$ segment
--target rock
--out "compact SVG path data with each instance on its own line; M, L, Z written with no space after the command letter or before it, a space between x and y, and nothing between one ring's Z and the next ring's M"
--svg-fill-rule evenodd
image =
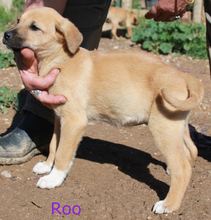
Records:
M1 175L7 178L11 178L13 176L7 171L3 171L2 170Z

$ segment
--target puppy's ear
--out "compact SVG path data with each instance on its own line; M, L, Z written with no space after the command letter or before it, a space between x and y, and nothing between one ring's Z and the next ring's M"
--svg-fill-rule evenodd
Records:
M56 24L56 29L63 34L64 37L66 41L67 45L67 46L69 50L72 54L75 54L77 50L82 42L83 38L82 34L81 34L76 26L71 22L67 19L65 18L58 24Z

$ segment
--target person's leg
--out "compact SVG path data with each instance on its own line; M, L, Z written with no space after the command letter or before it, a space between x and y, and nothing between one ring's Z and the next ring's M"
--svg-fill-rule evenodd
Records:
M205 12L206 24L207 34L206 32L207 48L208 55L210 66L210 75L211 73L211 0L204 0L204 6Z
M83 35L83 41L81 45L81 47L83 47L89 50L93 50L97 48L98 48L99 43L102 32L102 27L106 19L108 11L110 6L111 0L68 0L64 11L63 16L67 18L76 25L76 26Z
M206 24L207 32L206 32L207 50L210 67L210 75L211 73L211 0L205 0L204 3L205 12ZM195 144L198 148L206 148L211 147L211 137L207 136L197 132L195 128L193 126L189 125L189 127L191 138Z
M28 160L33 156L43 150L47 148L50 142L53 133L53 129L54 115L53 111L45 107L30 94L29 93L27 100L24 110L26 112L24 117L21 123L12 132L5 136L0 138L0 164L9 164L20 163L24 162ZM70 20L77 26L83 35L84 39L81 46L89 50L93 50L98 47L101 35L103 23L105 21L110 4L110 0L68 0L63 16L68 18Z

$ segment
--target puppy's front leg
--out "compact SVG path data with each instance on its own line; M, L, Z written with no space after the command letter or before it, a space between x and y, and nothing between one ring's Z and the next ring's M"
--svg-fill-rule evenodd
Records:
M131 24L128 24L127 26L127 30L130 38L132 38L132 29Z
M40 178L40 179L37 184L38 187L43 188L53 188L57 187L61 185L65 179L70 169L79 143L83 134L85 128L87 124L87 120L86 117L82 117L73 115L71 116L67 115L67 116L62 118L61 121L61 131L59 145L56 154L55 160L55 164L50 174Z
M39 174L50 173L51 170L55 161L55 156L59 141L60 137L60 118L56 116L55 115L54 132L50 145L49 150L49 155L46 161L42 162L39 162L34 166L33 171L34 173Z
M119 36L118 38L117 33L118 24L114 23L112 24L112 28L111 32L113 36L116 40L119 40Z

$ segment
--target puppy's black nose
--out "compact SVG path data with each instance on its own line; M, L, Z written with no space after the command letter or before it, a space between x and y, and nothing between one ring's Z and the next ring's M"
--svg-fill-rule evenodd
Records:
M10 31L8 31L4 33L4 38L7 40L11 39L13 36L12 32Z

